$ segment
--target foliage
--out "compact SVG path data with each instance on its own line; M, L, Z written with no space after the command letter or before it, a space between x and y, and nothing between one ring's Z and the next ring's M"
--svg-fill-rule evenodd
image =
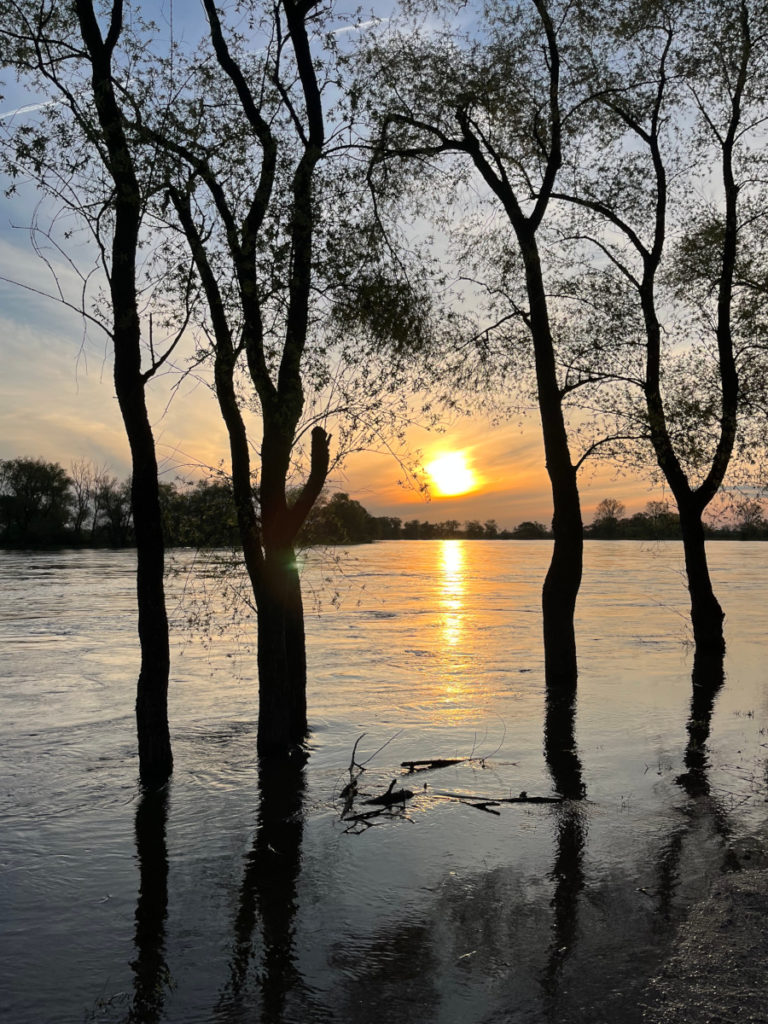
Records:
M59 464L37 459L23 457L0 461L0 543L8 547L27 547L48 546L62 543L73 506L73 498L71 482L65 471Z
M325 500L319 501L311 511L299 535L299 543L302 547L320 544L352 544L369 542L377 538L378 531L375 518L357 501L350 498L348 494L338 491Z

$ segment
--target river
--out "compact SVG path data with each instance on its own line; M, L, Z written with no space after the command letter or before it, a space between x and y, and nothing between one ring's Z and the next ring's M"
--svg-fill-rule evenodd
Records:
M589 541L577 618L579 681L574 733L558 764L544 746L545 703L539 595L551 548L547 542L390 541L307 556L303 572L308 633L310 738L308 763L275 775L260 773L255 753L257 706L253 621L234 598L239 578L223 574L212 559L177 551L168 583L173 639L170 715L176 770L166 791L139 801L133 708L138 662L132 552L0 553L1 610L0 767L0 1019L9 1024L74 1024L86 1021L448 1024L640 1021L649 979L667 956L681 920L721 872L765 862L768 741L765 616L768 544L723 541L709 546L715 588L727 613L725 675L720 691L692 704L692 655L680 545ZM340 817L353 748L361 765L357 810L395 780L415 794L402 809L351 824ZM558 795L558 772L577 777L585 798L556 804L488 803L495 798ZM407 776L402 760L466 758L438 770Z

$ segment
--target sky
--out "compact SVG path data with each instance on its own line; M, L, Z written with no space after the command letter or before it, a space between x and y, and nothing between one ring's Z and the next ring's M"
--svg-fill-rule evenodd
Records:
M28 187L15 196L0 195L0 413L0 458L41 457L69 468L74 460L84 458L122 478L130 473L129 452L114 391L110 342L105 334L56 301L38 293L54 291L54 280L32 244L29 227L36 210L44 222L51 208L36 209L40 198ZM491 424L481 409L476 415L446 424L441 434L414 427L407 432L410 449L420 451L425 465L447 454L459 452L474 480L472 492L444 497L434 480L429 497L397 482L404 476L401 466L389 454L365 452L350 457L331 479L330 488L345 491L375 514L434 521L496 520L500 527L512 527L525 520L551 521L551 500L536 413L522 425ZM208 380L171 372L153 381L148 394L162 477L167 481L195 478L228 463L226 434ZM631 512L642 510L647 501L659 497L643 478L618 478L613 467L605 464L582 471L580 481L584 516L588 522L597 503L607 496L620 498ZM8 85L0 107L0 118L34 99ZM77 277L65 267L59 271L62 288L75 299L80 286ZM74 234L72 244L77 252L79 235Z

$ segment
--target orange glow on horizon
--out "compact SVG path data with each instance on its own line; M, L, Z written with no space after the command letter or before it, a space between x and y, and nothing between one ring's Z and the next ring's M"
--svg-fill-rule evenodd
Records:
M477 473L470 467L465 450L445 453L424 466L434 487L437 497L452 497L471 493L478 490L481 482Z

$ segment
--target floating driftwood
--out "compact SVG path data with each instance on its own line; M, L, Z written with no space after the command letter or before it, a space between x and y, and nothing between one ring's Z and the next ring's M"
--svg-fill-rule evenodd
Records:
M493 809L499 805L498 801L484 801L479 803L467 802L467 806L475 808L500 817L500 811Z
M356 834L365 829L394 818L410 820L406 812L406 803L416 795L411 789L396 789L397 780L393 778L385 792L362 800L359 783L367 765L400 733L396 733L365 760L358 760L358 748L365 734L361 734L354 743L348 770L350 781L340 789L339 797L343 804L340 817L347 827L345 831ZM425 784L419 792L458 801L481 811L499 816L501 804L558 804L563 802L561 797L529 796L524 790L516 797L488 797L476 794L434 790ZM407 770L408 774L433 770L461 764L479 764L483 767L487 766L488 756L476 756L473 751L466 757L438 757L407 760L400 763L400 767ZM374 809L362 811L356 809L361 804ZM511 765L517 762L504 762Z
M433 795L454 799L469 803L473 806L492 806L502 804L559 804L563 802L563 797L529 796L524 790L516 797L482 797L475 794L469 794L432 790Z
M460 758L440 758L403 761L400 766L408 769L410 773L435 769L439 769L445 767L474 760L483 760L466 757Z

